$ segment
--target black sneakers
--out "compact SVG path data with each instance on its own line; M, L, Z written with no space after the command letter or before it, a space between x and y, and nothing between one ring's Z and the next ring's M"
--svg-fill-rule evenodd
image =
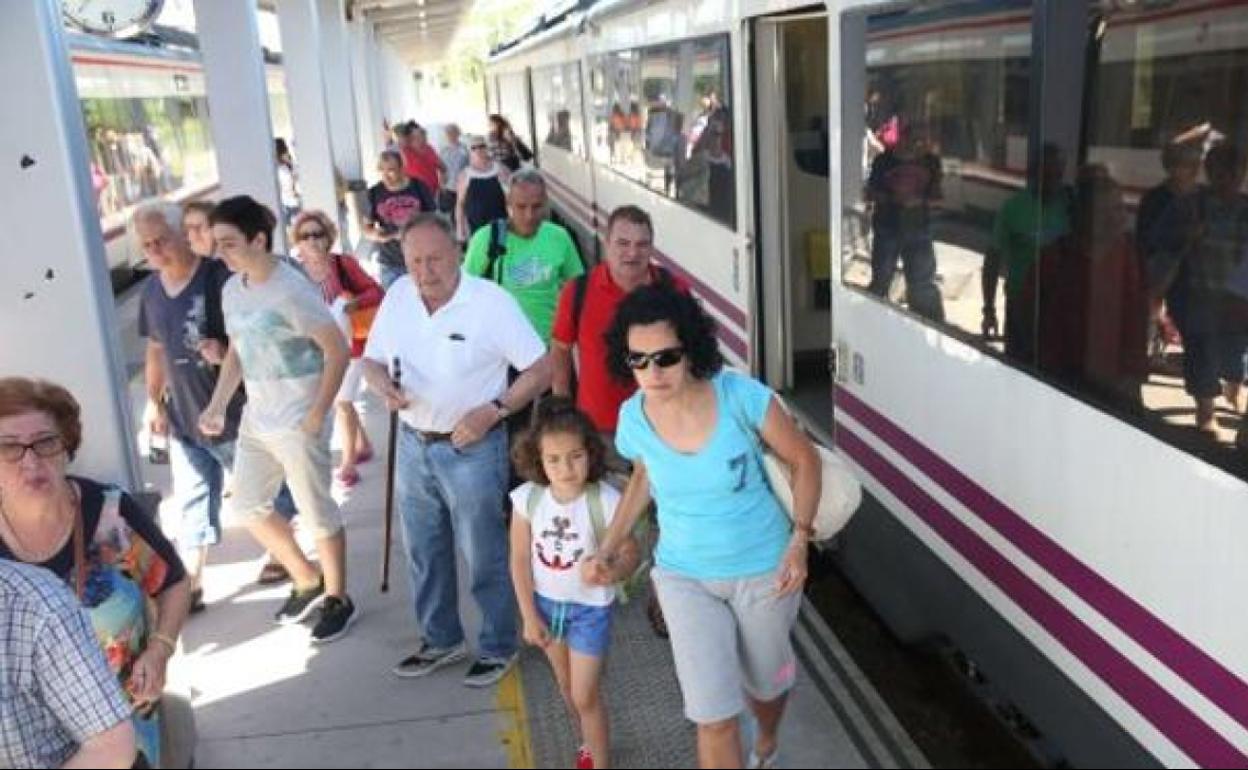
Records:
M464 680L464 685L469 687L482 688L494 685L517 663L518 654L513 653L510 657L504 658L481 657L476 660L469 669Z
M288 598L275 616L277 624L286 625L302 622L320 605L325 596L323 576L315 587L301 591L293 588Z
M462 642L450 648L435 648L425 642L418 652L404 659L392 669L393 674L402 678L416 678L425 676L440 668L466 659L467 655L466 645Z
M325 644L336 640L344 636L360 614L349 597L330 596L325 598L321 608L321 616L311 632L311 639L314 644Z

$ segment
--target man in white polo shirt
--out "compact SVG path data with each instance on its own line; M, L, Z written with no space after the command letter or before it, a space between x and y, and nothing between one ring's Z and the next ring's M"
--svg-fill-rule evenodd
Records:
M398 502L413 591L415 614L424 636L421 648L394 667L396 676L417 678L467 656L458 609L455 547L458 543L471 574L471 590L484 618L476 658L464 680L467 686L485 687L495 683L515 664L518 629L508 565L508 540L503 513L509 465L505 416L526 406L550 385L550 369L543 343L513 297L498 285L466 274L461 268L461 255L449 226L435 214L418 214L404 226L400 238L410 280L397 280L381 305L364 352L365 376L371 388L400 413L402 427L398 442ZM394 387L389 369L396 357L401 365L401 388ZM509 366L523 373L509 388L506 383Z

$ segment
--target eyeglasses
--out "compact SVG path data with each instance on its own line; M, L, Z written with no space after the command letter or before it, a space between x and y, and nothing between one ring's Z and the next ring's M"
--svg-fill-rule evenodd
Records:
M16 463L20 462L28 450L33 450L36 456L43 458L53 457L65 451L64 443L60 435L50 435L41 437L30 443L12 442L0 442L0 460L9 463Z
M483 150L488 149L487 145L483 144L475 144L470 147L471 150Z
M685 357L685 351L679 347L674 347L646 353L630 351L625 359L626 366L634 370L645 370L651 362L664 369L669 368L680 362Z
M297 235L297 240L302 241L312 239L322 239L327 237L326 231L322 230L316 230L312 231L304 231Z

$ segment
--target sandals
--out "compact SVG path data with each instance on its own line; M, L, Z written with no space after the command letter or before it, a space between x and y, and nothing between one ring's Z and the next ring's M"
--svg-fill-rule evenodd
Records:
M338 481L343 487L350 488L359 483L360 479L360 474L355 468L347 470L340 470L335 474Z
M285 567L278 562L274 561L268 561L261 570L256 582L260 585L273 585L288 581L290 577Z
M757 720L748 707L739 718L742 737L748 749L745 767L754 770L771 770L778 767L779 753L779 747L778 743L766 757L760 757L755 750L759 727Z

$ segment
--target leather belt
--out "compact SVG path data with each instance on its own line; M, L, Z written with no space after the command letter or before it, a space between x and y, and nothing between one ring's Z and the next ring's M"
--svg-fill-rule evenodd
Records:
M431 443L450 442L452 437L452 433L433 432L429 431L413 430L424 443Z

